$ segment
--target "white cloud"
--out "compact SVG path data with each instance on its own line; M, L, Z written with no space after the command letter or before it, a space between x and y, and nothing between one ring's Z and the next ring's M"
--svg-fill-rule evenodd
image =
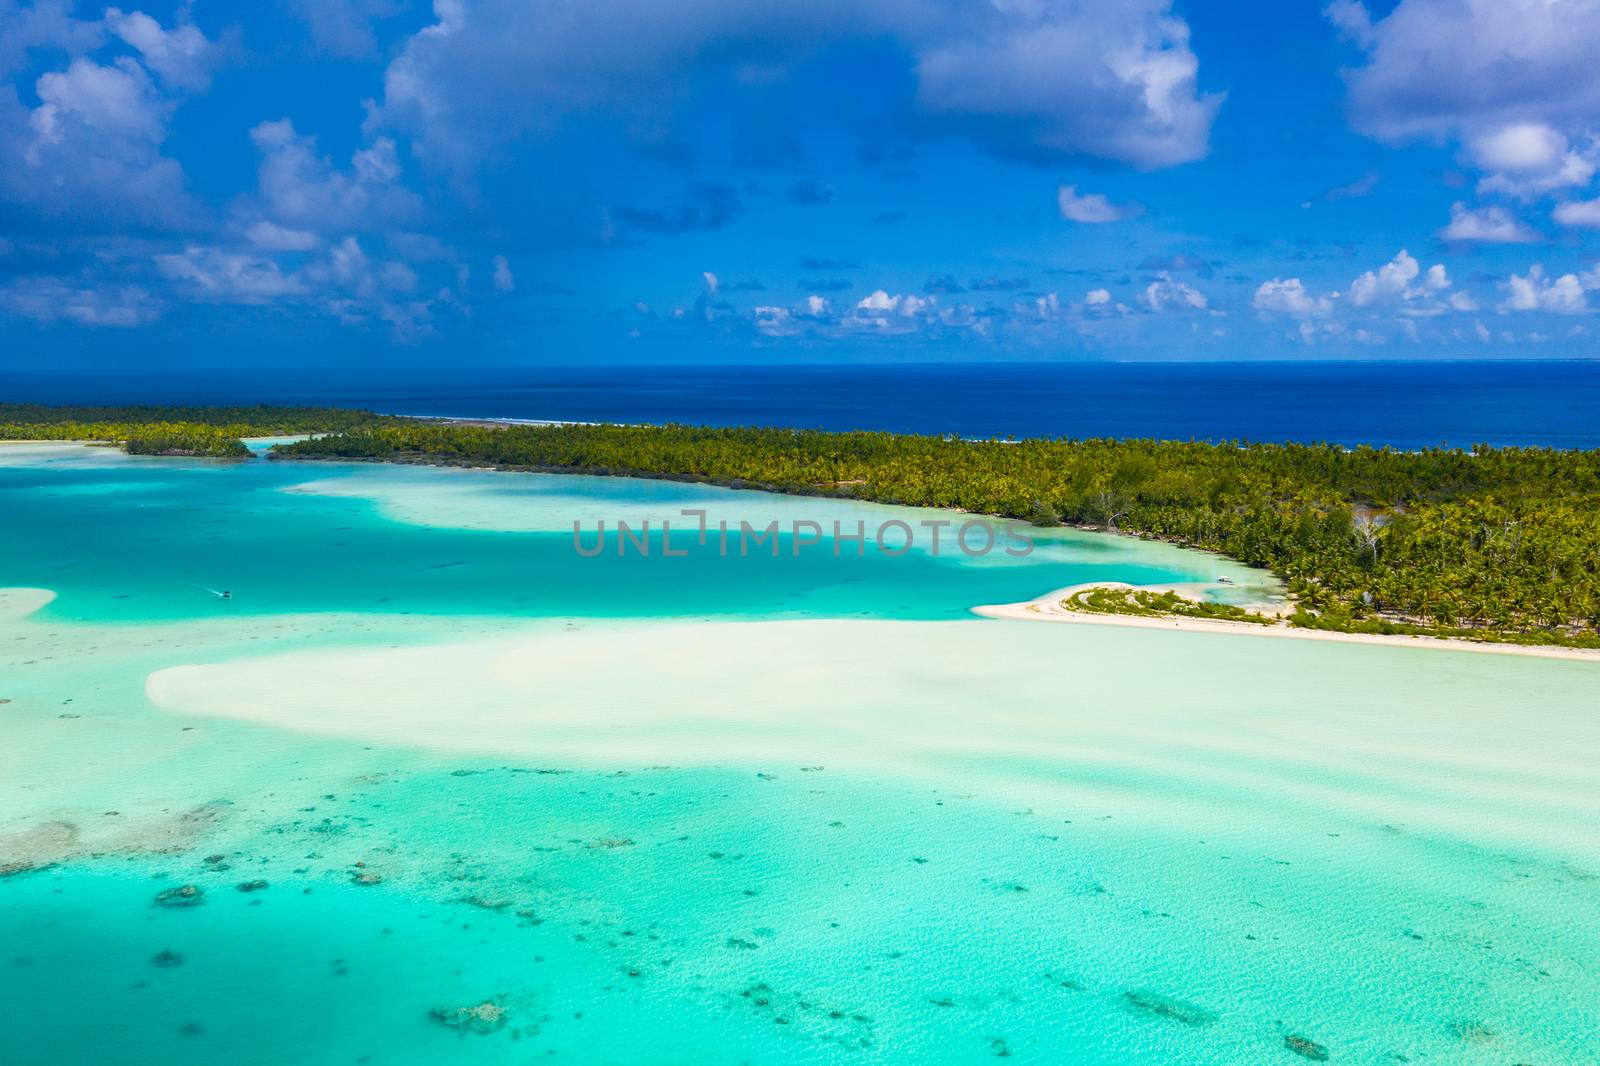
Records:
M1351 0L1336 0L1325 13L1364 54L1364 64L1347 73L1352 120L1358 130L1389 142L1456 139L1463 145L1465 160L1484 173L1479 191L1530 199L1561 189L1587 186L1600 164L1600 148L1592 136L1600 121L1600 11L1592 0L1403 0L1376 22L1367 7Z
M1111 295L1108 289L1101 288L1088 291L1085 296L1084 301L1085 305L1092 308L1105 307L1111 303Z
M1575 201L1558 204L1553 213L1554 220L1563 225L1577 227L1600 228L1600 198L1583 201Z
M102 21L74 18L71 12L72 6L67 0L46 0L24 7L15 0L0 0L0 79L8 79L27 66L29 51L34 49L73 56L85 54L101 46L106 38Z
M161 315L161 303L142 287L135 285L100 285L84 281L44 276L24 276L0 285L0 310L46 323L64 319L87 327L133 328L153 322Z
M1176 280L1168 272L1162 272L1155 281L1148 284L1138 298L1140 303L1153 313L1167 310L1190 311L1205 310L1208 306L1208 300L1203 294L1186 283Z
M988 17L977 34L964 29L944 42L922 50L916 67L920 102L930 113L1022 124L1030 130L1029 147L1069 155L1086 154L1150 169L1192 161L1205 156L1210 127L1222 97L1197 93L1198 59L1189 47L1188 25L1170 13L1169 3L1135 0L1103 5L1052 5L1026 2L993 4L1001 18Z
M212 68L218 57L217 46L192 25L183 24L166 31L154 18L141 12L125 13L115 7L106 9L105 19L107 26L126 43L139 51L145 65L173 87L193 91L203 90L209 86Z
M316 247L319 242L318 236L310 232L291 229L266 220L260 220L246 228L245 235L251 244L265 251L280 252L307 251Z
M1313 298L1299 278L1274 278L1259 285L1252 300L1253 309L1267 313L1279 313L1297 317L1308 317L1326 315L1331 311L1332 301L1328 296Z
M891 294L879 288L859 301L843 323L858 328L867 328L890 332L902 332L917 328L936 306L935 297L921 297L911 294Z
M1498 193L1528 199L1565 187L1580 187L1589 183L1597 168L1593 142L1582 152L1570 149L1568 139L1558 131L1538 123L1513 123L1476 135L1469 143L1469 152L1479 167L1489 173L1479 184L1480 193Z
M69 3L44 3L17 10L14 3L0 0L0 70L8 76L41 56L56 61L65 52L66 66L41 73L31 87L38 104L25 106L16 89L0 80L0 202L23 204L42 215L81 223L176 228L193 224L201 209L185 192L182 167L161 153L171 115L184 93L204 88L217 52L215 45L187 23L168 30L147 15L108 9L103 20L90 21L71 18ZM98 63L91 55L114 40L137 50L138 56L122 55Z
M605 5L566 5L558 14L520 0L436 0L436 22L412 36L387 69L378 121L413 132L423 157L456 173L467 174L497 145L524 137L550 135L576 115L617 118L628 130L660 139L693 102L694 87L730 78L777 86L820 49L862 41L894 41L915 87L917 115L893 134L912 135L930 127L969 138L987 150L1012 156L1089 157L1153 169L1202 158L1221 96L1200 94L1187 24L1171 12L1171 0L1131 0L1117 4L1070 4L1036 1L930 5L912 0L776 0L760 5L734 0L689 0L668 6L648 0L617 0Z
M401 169L393 140L378 137L370 146L353 153L348 170L335 169L330 160L317 154L315 138L299 134L289 119L259 123L249 134L261 156L258 172L259 210L272 220L289 227L314 231L362 229L396 223L418 214L421 205L416 196L398 184Z
M1424 273L1416 260L1403 248L1391 261L1374 271L1367 271L1352 280L1347 291L1349 304L1354 308L1383 307L1402 305L1407 314L1436 313L1445 307L1439 303L1439 294L1450 287L1451 283L1443 264L1434 264Z
M1560 313L1579 313L1587 310L1585 288L1577 274L1568 273L1551 280L1546 279L1542 265L1534 264L1525 276L1511 275L1507 282L1508 297L1501 307L1506 310L1523 311L1539 310Z
M492 282L496 291L504 293L512 292L515 288L515 280L507 258L503 255L495 255L492 260Z
M198 211L184 190L184 175L178 163L160 154L172 105L134 58L123 57L106 66L81 57L62 70L45 72L34 85L41 103L30 110L22 105L11 86L0 84L0 201L26 205L43 216L105 224L171 227L187 224Z
M386 324L393 339L405 344L432 333L435 308L462 305L448 290L440 289L431 297L417 298L414 294L422 286L415 270L401 260L369 255L354 236L346 236L296 270L287 270L271 254L194 244L180 252L154 256L156 271L171 283L173 294L192 301L248 305L285 305L326 314L351 327Z
M812 294L807 297L805 313L812 317L820 318L829 316L833 311L829 300L819 295Z
M1339 29L1343 35L1354 43L1364 48L1370 45L1374 37L1373 26L1370 14L1364 5L1358 0L1333 0L1324 8L1324 13Z
M39 142L58 144L69 134L64 127L76 123L99 135L158 143L166 137L165 123L171 106L161 98L142 66L125 56L105 67L82 57L73 61L65 71L47 72L39 77L35 87L42 104L32 112L30 121Z
M1061 217L1074 222L1094 224L1115 222L1135 217L1143 213L1143 207L1137 204L1115 204L1102 194L1079 194L1076 185L1062 185L1058 189L1058 207Z
M1411 282L1419 276L1419 264L1403 248L1391 262L1379 268L1377 272L1369 271L1354 279L1349 288L1349 298L1352 305L1359 308L1380 302L1403 298L1408 291Z
M1344 321L1354 312L1412 317L1440 315L1449 310L1473 310L1476 306L1467 293L1445 293L1452 285L1444 264L1434 264L1424 271L1418 261L1402 248L1389 262L1374 270L1365 271L1353 279L1343 294L1335 291L1315 297L1298 278L1275 278L1258 286L1251 305L1262 314L1280 314L1302 319L1332 319L1336 311L1347 310L1337 318ZM1401 321L1397 326L1409 337L1416 327ZM1332 320L1323 327L1337 332L1345 327Z
M757 306L753 312L753 322L757 331L769 336L788 336L800 332L800 324L795 321L788 309L780 306Z
M1493 205L1471 210L1462 201L1452 204L1450 222L1439 232L1442 238L1455 241L1485 243L1534 243L1540 239L1538 234L1501 207Z
M232 303L259 304L302 293L306 288L296 277L284 275L275 261L268 257L229 252L215 248L192 246L180 254L159 255L155 259L158 270L166 277L183 284L194 297Z
M1522 172L1547 170L1556 165L1567 149L1566 138L1553 129L1538 123L1518 123L1500 127L1469 142L1469 148L1483 169Z
M1341 2L1328 7L1328 15L1365 54L1365 64L1348 73L1352 112L1357 128L1389 141L1462 134L1470 141L1515 124L1536 124L1570 133L1591 128L1600 112L1600 24L1592 0L1403 0L1376 23L1362 4ZM1524 160L1534 148L1531 139L1522 146Z

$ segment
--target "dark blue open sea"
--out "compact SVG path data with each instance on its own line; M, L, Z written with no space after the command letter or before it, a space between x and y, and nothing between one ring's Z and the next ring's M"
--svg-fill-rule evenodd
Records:
M1408 448L1444 443L1600 448L1600 361L1422 361L1414 362L957 364L953 365L431 368L322 371L273 367L220 370L150 370L126 374L0 371L0 400L51 402L284 403L359 406L392 413L596 421L759 424L836 429L870 429L966 435L1193 438L1388 444Z

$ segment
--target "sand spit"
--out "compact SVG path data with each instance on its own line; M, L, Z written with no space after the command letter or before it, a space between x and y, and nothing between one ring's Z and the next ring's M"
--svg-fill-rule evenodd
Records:
M1175 591L1192 597L1193 586L1135 586L1120 582L1097 582L1061 588L1027 602L973 607L973 613L987 618L1042 622L1051 622L1241 635L1472 652L1600 662L1600 649L1572 648L1553 645L1525 645L1422 636L1349 633L1291 627L1286 621L1270 625L1214 619L1099 614L1069 609L1064 603L1070 596L1095 588L1139 588L1155 592Z

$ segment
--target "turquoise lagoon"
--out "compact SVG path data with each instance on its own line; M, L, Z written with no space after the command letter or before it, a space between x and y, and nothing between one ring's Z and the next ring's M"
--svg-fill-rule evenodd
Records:
M580 558L570 523L676 518L683 507L751 521L920 521L927 513L662 483L375 466L132 459L100 448L0 447L0 647L0 965L0 1063L818 1062L1291 1063L1324 1051L1331 1063L1596 1063L1600 1021L1600 664L1461 652L977 619L968 610L1088 580L1257 581L1225 560L1123 538L1055 532L1028 558L802 553Z

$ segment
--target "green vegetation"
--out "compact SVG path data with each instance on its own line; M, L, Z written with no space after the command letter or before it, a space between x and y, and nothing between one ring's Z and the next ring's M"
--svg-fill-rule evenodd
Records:
M1149 617L1173 616L1268 625L1276 624L1278 620L1236 605L1187 599L1172 591L1162 592L1141 589L1106 587L1095 587L1074 592L1063 602L1069 609L1098 614L1116 614Z
M148 426L130 426L123 444L128 454L183 456L203 456L229 458L249 458L251 454L248 448L238 436L213 427L181 424L155 424Z
M1416 452L1334 446L1095 440L970 441L910 435L674 426L520 426L504 428L392 420L275 450L284 458L341 458L488 465L508 468L672 478L989 513L1043 524L1057 521L1152 536L1223 553L1281 575L1300 605L1294 623L1344 631L1382 630L1600 646L1600 453L1533 449L1432 449Z
M130 454L211 456L243 459L251 454L239 438L351 430L376 424L381 420L371 413L332 408L256 407L81 406L62 407L22 404L0 404L0 440L69 440L123 445Z

